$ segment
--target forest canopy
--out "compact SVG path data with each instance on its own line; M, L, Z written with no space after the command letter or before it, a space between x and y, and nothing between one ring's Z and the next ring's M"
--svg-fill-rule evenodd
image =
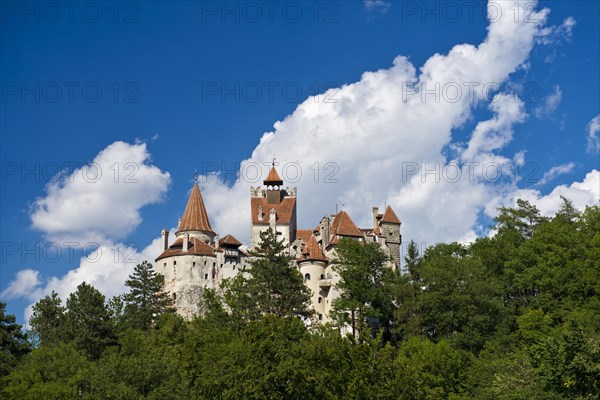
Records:
M288 267L289 259L280 254L275 235L263 235L261 251L268 256L258 259L246 275L229 281L223 293L206 290L203 301L204 315L187 322L175 313L167 293L162 293L163 279L147 261L138 265L126 283L129 293L109 299L87 282L63 300L55 292L34 304L29 331L25 332L0 302L0 397L8 399L321 399L600 399L600 208L594 205L580 212L565 198L559 211L551 218L543 218L536 207L520 199L515 207L500 208L493 228L494 236L480 238L471 244L441 243L426 248L422 255L414 241L405 246L402 272L386 268L386 257L378 247L343 239L338 246L335 267L341 278L337 288L341 294L334 304L334 325L311 324L308 296L298 271Z

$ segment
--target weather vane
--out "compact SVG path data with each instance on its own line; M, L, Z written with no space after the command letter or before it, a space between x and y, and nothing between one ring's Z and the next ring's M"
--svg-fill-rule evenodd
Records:
M198 177L197 170L195 167L194 174L194 183L197 184L197 179Z

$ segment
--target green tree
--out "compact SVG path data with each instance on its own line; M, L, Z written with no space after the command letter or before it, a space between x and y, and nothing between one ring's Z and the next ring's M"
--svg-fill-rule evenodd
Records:
M36 349L22 359L18 366L5 378L6 386L2 397L9 400L60 400L77 398L82 386L81 375L86 366L86 360L71 344L57 343L51 346L42 346Z
M152 265L146 261L144 261L136 266L133 273L125 283L129 288L129 293L126 293L123 297L125 304L124 312L126 321L130 326L144 330L148 330L162 314L170 310L172 304L168 294L163 291L164 283L164 277L155 271Z
M382 327L390 334L392 318L395 307L393 303L392 291L396 273L387 265L388 257L376 243L364 244L351 239L343 238L337 246L333 269L339 274L340 279L336 286L340 293L339 297L334 300L333 307L336 318L342 322L350 324L354 337L364 335L369 321L378 321L370 324L375 328Z
M246 320L253 320L265 314L272 314L280 317L299 316L306 317L311 314L309 289L304 285L303 279L298 269L293 267L291 263L292 259L287 253L284 243L278 240L275 234L271 229L260 233L261 242L249 253L253 258L250 262L250 269L227 282L226 287L225 300L234 315Z
M40 345L50 345L55 344L65 339L65 308L61 306L62 300L59 298L57 293L53 291L50 296L46 296L34 304L32 316L29 321L31 327L31 331Z
M427 249L423 258L421 270L424 288L418 298L418 307L422 320L422 332L437 341L446 338L459 347L474 351L480 350L487 339L493 336L498 326L504 321L505 311L502 294L503 290L501 282L482 266L480 260L470 257L466 248L456 242L449 244L438 244Z
M70 294L66 304L66 335L68 339L76 348L84 353L89 360L97 360L107 346L115 343L113 324L110 318L110 312L105 302L105 296L92 286L84 282L78 286L76 291Z
M517 208L503 207L499 207L500 214L495 219L498 231L507 230L514 230L520 233L523 237L528 238L532 236L537 226L546 220L546 218L542 217L538 208L525 200L517 199Z
M27 335L22 330L22 326L16 323L16 319L14 315L5 313L6 303L0 301L0 377L6 375L16 364L19 359L30 351L30 344L27 339Z

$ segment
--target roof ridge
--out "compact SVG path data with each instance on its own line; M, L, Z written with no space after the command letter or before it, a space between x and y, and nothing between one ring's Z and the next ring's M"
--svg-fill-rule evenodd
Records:
M332 233L335 235L347 236L362 237L363 235L349 215L343 210L338 212L335 217L332 226Z

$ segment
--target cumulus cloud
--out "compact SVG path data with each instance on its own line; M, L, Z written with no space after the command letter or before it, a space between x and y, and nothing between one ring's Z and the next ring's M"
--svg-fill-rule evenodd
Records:
M364 73L359 81L307 99L290 115L274 124L274 130L265 133L249 159L242 161L239 182L229 186L220 181L218 175L205 176L201 185L208 210L218 231L233 233L245 242L249 237L249 186L261 184L247 176L251 166L261 166L275 154L281 162L279 169L287 183L298 187L298 222L300 228L313 228L323 215L334 213L337 205L345 204L345 208L359 225L371 226L370 209L375 205L392 204L402 221L405 239L436 241L457 240L473 237L477 216L500 189L507 192L515 188L513 180L495 176L515 163L509 158L498 154L512 140L513 126L526 118L522 102L517 95L499 90L509 82L511 74L523 66L540 35L549 36L549 32L542 32L549 11L545 9L535 12L527 22L512 19L514 3L496 2L486 36L482 44L457 44L446 54L433 54L418 70L406 57L397 56L390 68ZM473 116L473 109L483 103L488 105L492 117L478 123L464 150L453 141L452 134ZM445 152L450 146L460 150L457 159L448 159ZM516 3L521 12L530 14L532 2ZM290 183L298 170L302 171L302 176ZM266 176L268 167L261 167L262 177ZM460 173L461 179L454 179L451 173ZM505 9L498 14L497 6Z
M142 220L139 210L144 206L160 201L170 185L170 174L150 164L150 156L144 143L130 144L118 141L111 144L99 153L92 162L67 174L63 173L45 187L46 195L35 200L32 206L31 214L32 226L44 232L49 240L60 242L75 242L83 246L89 242L104 243L127 236Z
M541 179L534 185L538 186L542 186L546 184L558 176L564 174L571 173L575 167L575 163L569 162L571 163L564 164L557 166L552 167L549 171L545 172Z
M83 282L90 284L102 292L108 298L126 292L125 280L133 273L134 266L143 261L153 261L161 251L161 238L155 238L149 245L142 249L137 248L133 243L126 244L120 243L104 244L79 259L79 267L69 271L64 276L51 276L43 279L38 271L31 269L26 269L18 272L15 278L2 293L1 296L9 299L22 298L32 302L24 311L24 321L28 321L32 314L33 303L55 291L63 301Z
M600 153L600 114L592 119L589 123L587 127L587 151L590 153Z
M23 297L30 299L35 299L39 294L39 286L41 283L39 275L39 272L31 269L26 269L18 272L14 280L10 283L8 287L0 293L0 296L7 299L11 299Z
M559 210L561 202L561 196L571 200L576 208L583 209L589 205L597 204L600 199L600 171L593 169L584 178L581 182L575 182L569 185L562 185L556 186L548 195L542 195L540 191L533 189L519 189L515 191L508 197L502 200L504 205L512 206L516 206L516 200L520 198L528 201L537 206L543 215L549 217L555 214Z

